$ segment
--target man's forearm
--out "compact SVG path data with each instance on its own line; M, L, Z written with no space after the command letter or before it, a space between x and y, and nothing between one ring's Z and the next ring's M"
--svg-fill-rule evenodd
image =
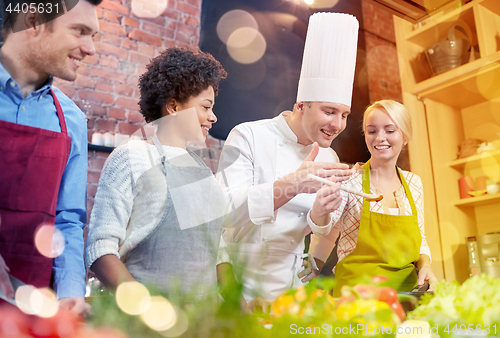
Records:
M273 185L274 207L275 211L290 201L294 197L297 195L297 188L295 184L290 183L283 179L276 180Z

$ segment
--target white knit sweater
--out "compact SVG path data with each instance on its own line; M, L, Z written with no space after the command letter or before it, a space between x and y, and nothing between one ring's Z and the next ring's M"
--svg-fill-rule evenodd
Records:
M167 200L167 188L161 170L149 170L160 163L160 156L155 146L142 141L133 140L128 143L117 148L109 156L102 171L90 219L86 250L85 255L86 267L89 268L100 257L109 254L113 254L123 260L128 252L148 236L155 228L163 217ZM162 146L168 159L187 154L186 150L178 147ZM217 264L229 262L229 258L224 241L221 238L217 260ZM155 174L160 175L157 179L143 178L146 171L148 175Z

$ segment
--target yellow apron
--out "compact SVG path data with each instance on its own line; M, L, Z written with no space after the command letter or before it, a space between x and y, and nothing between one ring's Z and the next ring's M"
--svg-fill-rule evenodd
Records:
M420 254L421 236L418 224L417 211L409 188L400 170L396 167L406 194L411 205L412 215L392 215L374 212L370 212L370 202L364 200L356 248L336 265L336 277L337 284L333 291L333 297L340 297L340 290L343 285L355 285L364 275L373 276L382 275L388 277L389 284L400 292L411 291L417 284L418 280L414 262L418 261ZM369 161L363 166L363 189L364 193L370 193L370 166Z

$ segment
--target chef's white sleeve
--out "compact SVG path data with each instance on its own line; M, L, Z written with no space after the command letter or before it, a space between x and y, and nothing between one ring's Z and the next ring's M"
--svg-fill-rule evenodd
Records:
M270 182L258 185L254 185L254 158L252 149L250 145L254 142L252 133L239 125L231 131L224 145L219 164L219 169L216 177L223 191L231 210L229 216L231 221L229 227L236 227L249 224L249 221L257 225L274 221L275 219L273 187L274 182Z

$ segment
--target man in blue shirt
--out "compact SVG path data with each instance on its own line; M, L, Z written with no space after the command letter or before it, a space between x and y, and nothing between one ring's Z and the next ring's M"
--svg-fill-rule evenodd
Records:
M0 51L0 274L0 287L8 298L14 298L14 292L8 273L26 283L39 287L53 286L62 307L80 314L87 308L84 300L85 284L83 227L86 222L87 138L85 117L79 108L58 89L52 86L53 76L70 81L75 81L80 62L86 56L95 54L92 37L98 30L98 21L95 8L102 0L80 0L72 9L54 19L47 19L40 9L50 3L38 1L38 11L19 12L9 18L3 30L4 43ZM57 239L61 233L63 240L58 244ZM49 240L43 240L44 233L49 235Z

